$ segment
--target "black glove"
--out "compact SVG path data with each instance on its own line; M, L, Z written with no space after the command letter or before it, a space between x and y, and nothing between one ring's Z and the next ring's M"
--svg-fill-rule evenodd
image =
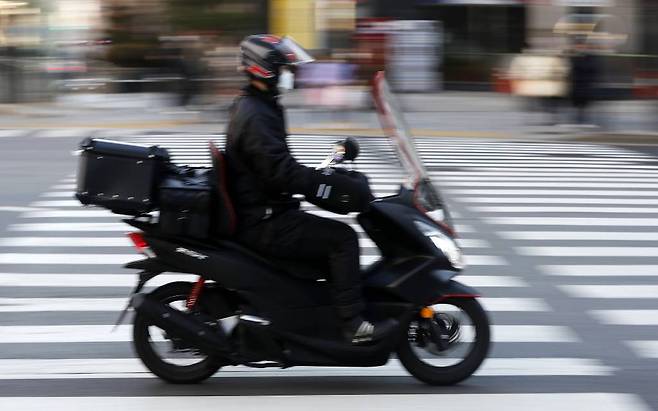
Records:
M350 171L339 168L325 168L327 169L315 170L311 173L311 183L308 192L304 193L307 201L323 209L339 214L347 214L350 212L361 212L367 209L368 205L374 198L369 187L368 178L362 173L355 171Z

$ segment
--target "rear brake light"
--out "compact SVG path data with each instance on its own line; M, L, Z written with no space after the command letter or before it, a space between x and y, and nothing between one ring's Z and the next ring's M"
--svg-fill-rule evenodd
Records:
M133 243L138 252L150 258L155 257L155 253L151 250L142 233L140 232L132 232L127 234L130 239Z

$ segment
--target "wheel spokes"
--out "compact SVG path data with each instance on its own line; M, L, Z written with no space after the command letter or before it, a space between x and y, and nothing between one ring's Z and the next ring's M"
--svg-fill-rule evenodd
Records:
M461 362L467 357L471 350L476 337L472 321L466 313L454 305L448 304L439 304L431 307L432 312L428 312L426 306L419 314L419 318L410 324L408 332L408 337L413 350L419 359L431 366L438 367L452 366Z

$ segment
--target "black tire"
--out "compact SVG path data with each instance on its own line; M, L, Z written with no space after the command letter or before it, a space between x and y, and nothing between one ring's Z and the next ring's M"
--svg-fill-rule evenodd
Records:
M148 327L152 325L146 317L136 313L133 324L133 345L138 356L147 368L157 376L168 382L178 384L191 384L200 382L212 376L222 367L223 363L219 358L209 355L198 363L184 366L169 363L163 360L154 349L150 340ZM186 298L194 285L190 282L173 282L160 287L149 294L162 302L168 303Z
M470 350L463 360L456 364L444 367L433 366L422 361L413 349L406 332L398 348L397 354L399 359L407 371L417 379L431 385L452 385L460 382L471 376L478 368L487 356L490 346L490 332L488 316L475 298L456 298L446 300L441 303L452 305L461 309L469 316L475 329L475 340ZM408 329L411 322L417 320L414 318L404 326Z

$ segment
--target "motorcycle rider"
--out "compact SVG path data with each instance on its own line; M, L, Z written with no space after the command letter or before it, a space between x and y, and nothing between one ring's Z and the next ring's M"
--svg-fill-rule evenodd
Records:
M292 194L304 194L309 196L319 188L313 179L323 172L302 165L293 158L286 141L287 135L284 111L279 102L279 77L289 78L294 66L312 62L313 58L291 38L266 35L249 35L241 42L241 70L247 75L248 83L231 108L225 149L232 193L239 219L238 241L265 255L278 258L321 263L329 268L332 293L337 312L343 322L343 332L346 338L354 344L378 340L387 335L396 325L395 321L371 322L362 317L365 306L361 291L358 235L349 225L300 211L300 202Z

